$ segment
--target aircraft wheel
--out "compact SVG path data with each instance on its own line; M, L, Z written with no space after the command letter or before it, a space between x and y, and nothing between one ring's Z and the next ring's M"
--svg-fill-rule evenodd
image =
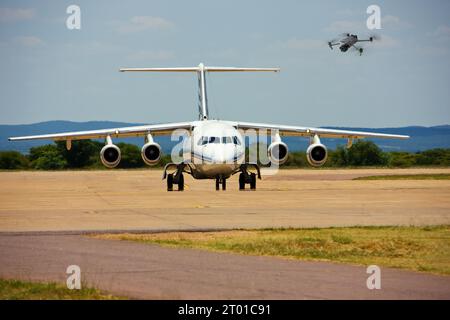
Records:
M183 174L180 174L178 183L178 191L183 191L184 189L184 178Z
M244 173L240 173L239 178L239 190L245 190L245 177Z
M219 191L220 189L220 178L217 177L216 180L216 191Z
M168 174L167 177L167 191L173 191L173 174Z
M250 189L253 190L257 189L256 188L256 175L255 173L251 173L250 177L251 177L250 185Z

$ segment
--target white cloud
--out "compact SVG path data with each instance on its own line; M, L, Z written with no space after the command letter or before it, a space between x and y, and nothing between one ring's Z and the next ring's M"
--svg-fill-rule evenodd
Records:
M393 37L383 34L381 38L378 40L374 40L374 44L376 47L385 48L391 48L396 47L400 45L400 41Z
M396 16L388 15L381 17L382 24L400 24L400 18Z
M381 27L384 28L387 26L390 27L403 27L407 28L411 27L411 24L407 22L402 20L397 16L390 15L386 15L381 17Z
M12 22L19 21L28 20L32 19L35 15L35 10L33 9L10 8L0 8L0 22Z
M144 31L149 30L161 30L172 29L175 25L170 21L161 17L147 16L135 16L130 19L127 23L121 24L118 28L119 33L132 33Z
M44 44L44 42L39 38L35 36L22 36L14 38L14 42L17 44L28 47L34 47L39 46Z

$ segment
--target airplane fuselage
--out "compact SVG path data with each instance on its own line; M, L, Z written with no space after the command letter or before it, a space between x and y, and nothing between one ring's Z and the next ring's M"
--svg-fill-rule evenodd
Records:
M189 136L186 137L183 144L183 159L190 167L194 178L200 179L204 179L220 177L227 178L237 171L244 160L245 156L245 142L243 137L239 130L227 121L211 120L196 121Z

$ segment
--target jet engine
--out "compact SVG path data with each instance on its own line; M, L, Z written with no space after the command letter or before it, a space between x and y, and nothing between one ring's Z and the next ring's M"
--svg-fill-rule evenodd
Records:
M317 167L321 166L326 162L328 154L327 152L327 148L320 141L319 137L316 134L312 139L310 146L307 149L306 154L307 160L311 166Z
M151 165L156 165L159 161L161 157L162 151L161 153L161 148L159 144L154 142L149 142L144 145L141 150L141 155L144 162L148 165L153 166Z
M283 142L282 142L280 137L277 133L274 138L272 143L269 145L268 150L268 156L271 162L278 165L285 163L288 158L288 149L287 145Z
M150 166L155 165L159 162L160 159L162 154L161 147L158 143L154 142L152 137L149 133L145 138L145 143L141 150L141 155L143 160L146 164Z
M113 168L117 166L119 163L121 159L121 152L119 148L115 145L112 142L111 138L108 136L106 139L107 142L105 146L101 149L100 154L100 158L103 164L104 165L109 168Z

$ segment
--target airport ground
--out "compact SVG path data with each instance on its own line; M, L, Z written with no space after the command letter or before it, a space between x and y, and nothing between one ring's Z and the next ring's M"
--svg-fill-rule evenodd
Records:
M301 170L282 170L276 175L266 176L258 182L256 191L239 191L237 177L233 177L227 182L227 191L215 191L214 180L194 180L186 175L186 190L182 192L167 192L160 170L57 171L53 172L30 171L0 172L0 232L106 230L173 230L296 227L316 227L370 225L427 225L450 224L450 180L404 180L354 181L355 177L392 174L450 173L450 169L399 169Z
M356 226L354 225L450 225L450 180L352 180L360 176L411 174L450 174L450 169L402 169L302 170L280 170L277 175L265 176L258 183L256 191L239 191L236 176L229 180L226 191L215 191L213 180L195 181L186 176L186 190L182 192L167 192L159 170L64 171L52 172L21 171L0 173L0 277L45 281L65 281L67 265L79 264L87 281L94 286L120 296L135 298L272 298L277 299L328 298L387 298L450 299L450 277L385 268L383 268L383 290L368 290L365 282L367 278L365 267L323 262L294 261L271 257L260 257L202 251L194 249L168 248L133 242L88 238L83 235L91 233L150 232L177 230L207 230L247 228Z

